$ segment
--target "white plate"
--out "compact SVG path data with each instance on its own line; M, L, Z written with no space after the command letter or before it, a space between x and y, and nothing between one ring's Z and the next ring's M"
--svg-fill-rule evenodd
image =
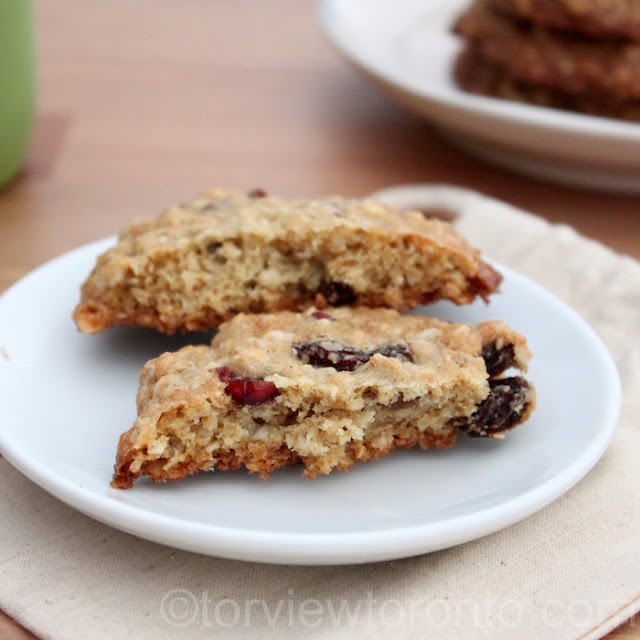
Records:
M398 103L426 117L445 130L451 140L474 154L501 166L564 183L615 191L640 192L640 124L580 114L469 94L458 89L452 81L451 72L453 61L461 46L460 39L450 33L451 24L471 0L324 0L321 5L321 21L326 34L343 55L372 79Z
M307 564L355 563L405 557L448 547L491 533L532 514L562 494L587 473L605 450L617 421L621 394L616 369L603 344L577 315L537 285L503 267L504 287L488 307L481 303L459 308L443 302L428 309L451 320L476 322L491 317L503 319L526 335L535 356L529 373L538 390L539 405L531 420L500 442L462 437L452 450L398 452L382 460L312 480L302 479L297 467L274 472L270 483L244 472L204 473L176 484L157 485L142 479L130 491L109 488L118 436L134 422L138 370L147 359L186 342L185 338L166 338L144 330L117 329L92 337L79 334L69 317L78 297L79 282L89 272L97 254L114 241L109 239L73 251L37 269L0 297L0 451L16 468L53 495L94 518L147 539L212 555L255 561Z

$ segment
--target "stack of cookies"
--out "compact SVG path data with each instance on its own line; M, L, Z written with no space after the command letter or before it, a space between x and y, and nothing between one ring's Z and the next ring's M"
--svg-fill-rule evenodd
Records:
M456 82L464 89L471 92L597 115L630 120L640 120L640 3L633 0L476 0L457 21L453 30L465 39L465 47L457 59L454 73Z
M73 315L80 330L94 335L117 325L145 327L168 333L218 329L210 345L196 344L158 355L142 368L137 396L138 417L132 427L119 438L112 487L129 488L141 475L160 482L180 479L200 471L246 468L266 478L273 469L300 463L307 478L349 468L357 462L376 459L402 448L452 447L458 434L497 439L528 418L535 404L535 389L522 375L531 356L524 338L500 321L488 320L475 326L454 324L423 316L404 316L398 313L441 298L464 305L479 297L486 300L497 291L502 277L451 225L418 212L401 212L374 200L353 200L336 197L284 200L257 190L248 193L213 189L152 219L139 220L122 231L118 243L98 258Z

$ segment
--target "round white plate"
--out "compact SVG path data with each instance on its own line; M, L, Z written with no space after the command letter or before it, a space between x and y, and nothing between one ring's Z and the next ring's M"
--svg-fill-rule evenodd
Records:
M450 320L477 322L491 317L505 320L527 336L534 356L529 376L538 389L539 405L530 421L511 432L504 441L463 438L450 450L396 452L387 458L313 480L302 479L298 467L274 472L269 483L245 472L205 472L179 483L156 485L142 478L130 491L109 488L118 437L134 421L138 371L147 359L188 342L186 338L168 338L145 330L117 329L95 336L80 335L71 319L80 284L93 265L96 256L114 241L109 239L76 250L42 266L12 287L0 299L0 452L19 470L54 496L96 519L144 538L201 553L245 560L298 564L357 563L403 557L449 547L494 532L527 516L551 502L582 478L604 452L617 421L621 395L617 373L608 352L592 330L571 310L535 284L498 264L505 277L502 294L494 296L490 306L481 303L459 308L444 302L427 310Z
M640 193L640 124L586 115L475 95L462 91L453 84L451 68L462 41L449 30L455 19L469 4L471 0L324 0L321 4L321 22L327 36L343 55L374 81L399 104L427 118L442 128L453 142L482 158L504 167L559 182L600 189Z

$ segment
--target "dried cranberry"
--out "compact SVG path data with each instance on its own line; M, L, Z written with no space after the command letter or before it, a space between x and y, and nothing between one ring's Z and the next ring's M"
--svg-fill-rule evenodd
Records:
M252 379L236 376L232 373L227 366L217 367L216 371L221 381L226 383L225 392L231 396L236 403L240 404L257 405L268 401L279 395L279 391L273 382L260 379Z
M268 195L266 191L264 189L260 188L255 188L247 192L248 197L256 199L257 198L263 198L267 196Z
M306 364L319 367L332 367L339 371L352 371L366 362L370 359L370 355L361 350L354 347L347 346L333 340L324 340L319 342L302 342L294 344L293 347L298 358Z
M323 311L314 311L311 315L313 318L318 319L324 319L333 320L334 318L329 314Z
M241 404L256 405L261 404L276 397L280 393L274 383L269 381L237 378L232 380L226 385L225 390L232 397L236 403Z
M323 281L320 285L318 291L324 298L329 305L335 306L350 305L356 302L357 297L352 287L342 283Z
M382 356L398 358L410 362L414 361L412 352L408 344L393 344L374 351Z

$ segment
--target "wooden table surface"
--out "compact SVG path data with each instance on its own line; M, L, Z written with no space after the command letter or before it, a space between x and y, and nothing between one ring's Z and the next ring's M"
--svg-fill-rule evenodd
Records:
M39 103L35 134L24 174L0 193L0 292L43 261L82 244L111 234L136 215L152 215L208 186L261 187L280 195L318 195L330 193L358 196L398 183L448 183L476 189L536 213L552 221L567 223L618 251L640 258L640 198L600 194L540 182L485 165L448 146L428 123L400 110L374 89L334 52L317 27L315 6L311 0L236 0L227 3L208 0L95 0L36 0L39 70ZM33 637L0 612L0 637L13 639ZM609 637L640 640L640 624L632 620Z

